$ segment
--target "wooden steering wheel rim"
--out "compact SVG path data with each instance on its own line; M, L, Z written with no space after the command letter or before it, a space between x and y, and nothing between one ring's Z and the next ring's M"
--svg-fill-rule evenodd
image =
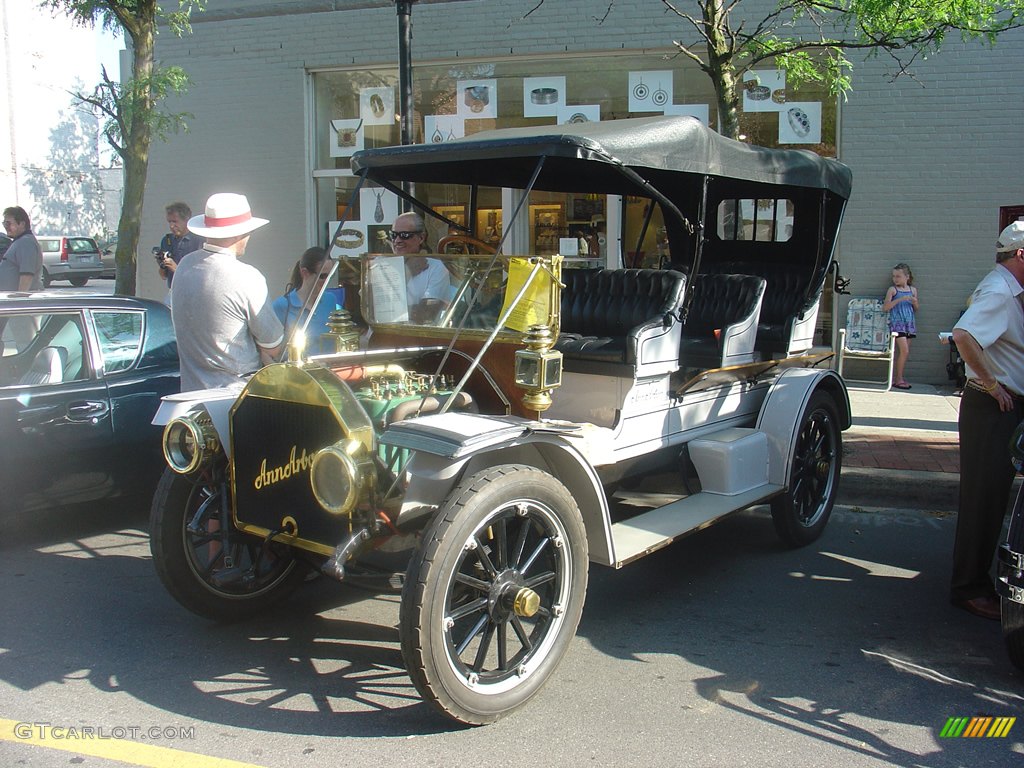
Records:
M469 253L469 247L471 246L491 255L497 250L492 246L471 236L458 234L456 235L449 235L439 240L437 246L438 252L444 253L448 245L461 245L465 247L464 253Z

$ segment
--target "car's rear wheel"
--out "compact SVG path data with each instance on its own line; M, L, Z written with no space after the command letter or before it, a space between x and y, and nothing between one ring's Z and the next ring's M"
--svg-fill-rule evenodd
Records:
M88 278L82 277L72 277L68 279L72 286L79 287L85 286L88 282Z
M52 281L51 277L48 271L44 268L42 271L42 277L41 275L42 283L43 287L47 288L51 286Z
M226 482L210 478L196 483L167 468L156 490L151 511L150 544L156 570L165 587L180 604L198 615L215 620L226 621L238 620L257 613L284 599L302 582L308 570L293 558L287 547L273 543L265 545L260 539L237 531L230 523L228 492Z
M582 612L587 582L587 536L577 504L566 488L548 473L527 466L505 465L482 471L459 484L423 535L423 542L409 565L402 595L399 626L402 651L408 672L421 696L451 718L472 725L489 723L519 707L538 692L556 668L573 637Z
M835 403L828 394L818 391L813 394L802 413L793 451L789 490L771 501L771 513L777 533L786 544L794 547L806 545L817 539L825 529L835 502L842 459L841 433Z

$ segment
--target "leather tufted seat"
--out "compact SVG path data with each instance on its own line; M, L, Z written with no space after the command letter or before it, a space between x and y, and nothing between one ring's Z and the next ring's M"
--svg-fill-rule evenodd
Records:
M702 274L694 280L693 295L682 334L679 361L688 368L714 368L745 363L753 361L758 319L761 312L766 283L765 279L759 276L735 274Z
M682 274L669 270L632 269L614 270L574 270L563 271L564 288L561 295L561 332L556 346L568 361L581 360L609 363L620 363L637 366L653 363L676 363L678 344L678 312L683 300L686 279Z
M814 306L807 303L806 294L809 278L809 268L797 264L779 263L775 264L743 261L730 261L701 265L710 273L742 274L759 276L765 279L767 285L761 309L755 348L765 353L777 352L788 353L794 325L802 314Z

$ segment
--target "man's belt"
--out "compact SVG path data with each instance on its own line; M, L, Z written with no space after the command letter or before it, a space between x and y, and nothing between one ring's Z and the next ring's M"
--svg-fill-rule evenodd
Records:
M991 389L986 389L978 379L969 378L967 381L966 386L970 388L987 394L991 394L993 390ZM1015 399L1024 400L1024 396L1015 392L1004 385L1000 382L997 382Z

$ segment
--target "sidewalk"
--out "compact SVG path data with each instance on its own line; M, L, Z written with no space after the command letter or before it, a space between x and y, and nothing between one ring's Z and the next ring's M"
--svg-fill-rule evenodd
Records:
M953 395L951 389L942 389L926 384L917 384L912 391L892 390L885 392L875 389L849 387L854 424L844 435L844 466L856 467L959 473L959 453L957 427L959 397Z
M960 398L952 394L952 389L914 383L912 391L892 390L886 392L867 386L848 384L854 424L843 435L844 455L839 497L841 503L869 506L902 507L954 512L957 506L959 461L957 422Z

